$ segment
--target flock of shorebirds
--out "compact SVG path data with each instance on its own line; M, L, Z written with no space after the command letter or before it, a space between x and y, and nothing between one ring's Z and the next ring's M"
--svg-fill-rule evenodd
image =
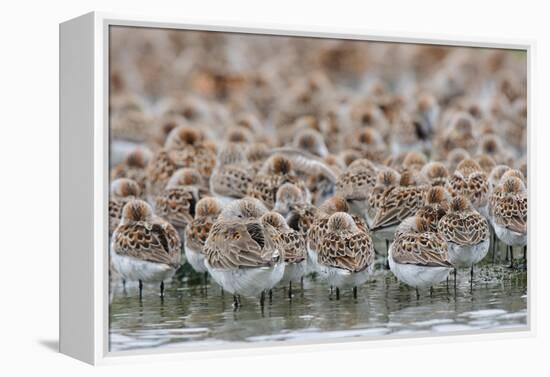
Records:
M276 286L288 287L289 298L294 286L313 273L327 284L339 300L341 289L349 289L354 297L376 268L388 268L400 282L421 290L449 280L449 275L461 268L470 268L472 285L475 265L484 259L501 262L499 243L506 245L506 258L512 268L519 268L518 248L526 262L527 226L527 194L525 68L511 52L413 46L416 81L407 76L399 86L372 67L359 67L367 54L357 42L342 42L309 49L317 52L323 59L302 69L278 61L270 67L271 76L257 70L233 72L227 66L192 71L195 79L182 85L183 91L154 97L135 93L114 55L111 102L111 181L109 207L111 278L139 282L140 294L144 283L159 284L162 298L165 284L184 263L213 280L234 297L234 306L241 306L240 296L259 297L261 305ZM144 89L157 83L158 71L149 72L151 62L140 69ZM208 39L210 53L240 48L220 39ZM281 90L278 77L288 73L293 84ZM303 47L297 43L288 55ZM366 76L365 83L353 83Z

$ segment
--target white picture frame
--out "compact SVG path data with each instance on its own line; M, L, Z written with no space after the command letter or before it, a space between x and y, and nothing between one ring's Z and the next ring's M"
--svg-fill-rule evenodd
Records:
M110 26L135 26L295 36L304 36L379 41L513 49L525 50L527 54L528 80L528 170L533 171L532 158L535 146L532 122L532 78L535 43L531 41L477 39L409 33L405 34L356 30L297 27L227 23L221 24L195 24L176 19L140 17L93 12L60 24L60 352L91 364L107 364L152 359L171 359L217 357L229 357L233 355L254 355L272 352L289 353L295 350L344 349L351 347L377 347L392 344L414 344L485 339L507 339L513 337L532 337L536 332L534 303L536 274L536 254L529 248L528 300L527 304L528 314L526 331L473 332L456 336L448 334L426 337L392 336L361 338L350 340L329 339L321 343L309 341L260 344L248 344L179 350L160 350L109 352L108 347L108 207L108 73L108 32ZM534 184L529 184L528 188L531 204L535 199ZM529 242L534 239L534 227L529 223ZM529 208L529 221L534 218L535 206Z

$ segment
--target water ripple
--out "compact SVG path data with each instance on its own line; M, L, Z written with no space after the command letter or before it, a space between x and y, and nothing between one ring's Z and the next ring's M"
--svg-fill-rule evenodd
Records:
M502 267L488 265L480 269L479 277L471 293L467 273L460 274L456 294L452 282L448 285L444 283L435 287L432 295L422 291L417 299L415 290L398 283L390 272L378 271L371 281L360 288L358 298L354 299L351 292L343 291L339 300L329 296L329 287L318 281L306 278L303 290L296 288L292 299L288 299L286 290L281 288L274 290L272 303L267 300L263 311L256 299L242 298L242 307L235 311L232 306L232 295L222 295L219 287L212 283L205 287L175 280L168 286L164 300L159 299L157 287L146 286L142 301L138 299L136 285L128 285L125 292L120 285L114 286L110 314L110 351L163 347L168 348L189 346L224 344L230 342L278 342L288 340L317 340L392 335L451 333L476 330L513 329L526 328L527 319L527 280L525 272L505 272Z

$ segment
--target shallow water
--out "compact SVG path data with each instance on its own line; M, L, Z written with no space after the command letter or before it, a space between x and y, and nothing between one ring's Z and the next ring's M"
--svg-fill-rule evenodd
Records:
M249 342L295 340L318 340L349 337L412 334L420 335L479 330L525 328L527 321L527 275L525 271L512 270L503 265L486 264L477 268L472 292L470 290L469 271L459 271L456 295L452 279L435 287L432 296L428 290L420 292L418 299L415 290L397 282L391 271L377 270L372 279L359 289L357 299L353 298L351 291L342 291L339 300L329 294L329 286L311 278L304 279L304 289L294 286L292 299L288 299L288 290L281 288L274 289L271 302L267 298L263 310L256 299L241 298L241 307L235 311L232 305L233 299L231 294L221 295L221 289L210 279L206 287L195 279L175 279L167 287L164 300L160 299L157 286L145 286L142 301L138 297L137 285L128 285L125 291L120 283L114 285L110 313L110 350L115 351L162 347L181 348L231 342Z

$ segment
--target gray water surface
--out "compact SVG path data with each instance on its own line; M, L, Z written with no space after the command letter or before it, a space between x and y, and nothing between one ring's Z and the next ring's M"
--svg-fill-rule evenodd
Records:
M294 286L292 299L288 299L288 290L281 288L274 289L272 301L266 300L263 310L256 299L242 297L240 309L234 310L232 294L221 295L221 288L210 279L206 286L195 279L175 279L169 283L163 301L159 296L158 286L146 285L140 301L136 285L127 285L125 290L119 281L113 285L110 312L110 351L117 351L163 347L185 348L200 345L216 345L232 342L254 342L296 340L301 341L370 336L409 334L425 335L476 330L525 329L527 324L527 272L510 269L503 265L487 264L476 269L473 291L470 291L469 271L459 271L456 293L452 279L435 287L431 297L429 290L421 291L418 299L414 289L399 283L390 271L376 271L371 281L360 287L357 299L353 298L351 291L342 291L339 300L329 294L329 286L309 277L304 280L304 288Z

